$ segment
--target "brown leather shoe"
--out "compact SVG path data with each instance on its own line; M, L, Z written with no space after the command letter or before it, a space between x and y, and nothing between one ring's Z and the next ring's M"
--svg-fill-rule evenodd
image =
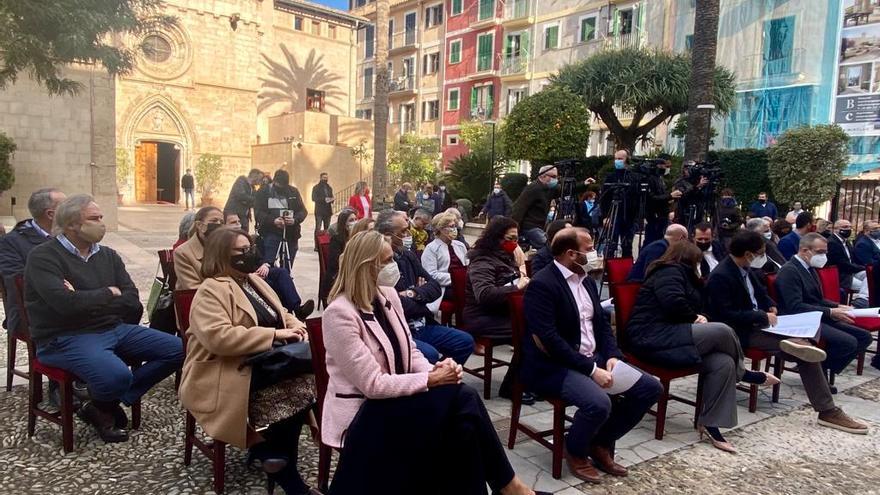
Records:
M567 462L571 474L580 479L587 482L596 484L600 483L600 474L589 459L577 457L572 455L564 447L564 457Z
M610 450L606 447L600 446L593 446L590 454L593 460L593 462L598 469L614 476L624 477L628 475L628 470L623 466L615 462Z
M824 426L855 434L868 434L868 425L855 420L842 411L838 406L830 410L818 414L818 424Z

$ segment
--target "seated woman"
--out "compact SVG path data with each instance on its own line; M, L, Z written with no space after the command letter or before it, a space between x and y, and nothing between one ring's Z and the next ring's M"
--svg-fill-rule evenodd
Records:
M224 224L224 218L223 213L218 207L206 206L198 210L195 214L187 241L174 249L174 269L176 277L175 290L182 290L195 289L203 282L200 272L204 251L204 245L207 235Z
M697 273L702 257L702 251L691 242L673 242L663 255L649 266L645 280L639 292L626 331L626 349L648 363L667 368L682 368L700 365L700 378L703 382L703 405L699 420L700 437L707 435L713 446L724 451L736 452L735 448L722 435L719 428L731 428L737 425L736 386L738 381L756 384L773 385L780 381L774 376L766 373L746 370L743 365L743 352L734 330L724 323L710 322L700 313L702 308L701 281Z
M379 494L394 495L415 494L485 494L487 482L493 491L505 495L531 495L535 493L514 474L480 397L472 388L461 384L462 368L449 358L431 366L417 349L404 320L400 299L393 288L378 286L379 273L394 272L396 267L390 243L379 232L364 232L350 238L340 262L340 271L330 295L332 301L324 313L323 330L329 379L322 417L322 442L341 450L340 460L330 489L330 495Z
M457 207L451 207L447 209L446 208L445 213L453 214L456 218L457 236L453 239L462 243L469 251L470 246L465 237L464 230L465 222L461 210Z
M357 212L347 206L341 210L337 217L336 227L331 234L328 250L328 255L325 261L325 277L320 288L320 299L325 300L337 276L339 265L339 258L351 234L351 230L357 222Z
M305 375L273 384L242 363L250 356L271 349L274 342L296 342L308 339L305 326L284 308L269 286L253 273L261 263L250 238L245 232L224 226L207 238L201 272L204 280L199 287L192 304L186 354L179 391L181 403L190 411L209 436L241 448L249 448L249 462L258 461L273 485L277 481L287 494L305 495L311 493L297 471L298 440L300 431L314 401L314 376Z
M353 226L349 235L349 239L358 233L373 230L375 225L375 219L371 218L364 218L357 221Z
M449 299L452 295L452 291L447 289L451 284L450 268L463 267L468 266L467 250L466 246L456 239L458 233L457 218L449 213L442 213L433 217L432 224L435 235L435 239L427 245L421 257L421 263L423 267L444 289L444 298Z
M172 251L187 241L194 222L195 212L189 211L184 214L180 221L178 231L179 235L178 240L172 245Z

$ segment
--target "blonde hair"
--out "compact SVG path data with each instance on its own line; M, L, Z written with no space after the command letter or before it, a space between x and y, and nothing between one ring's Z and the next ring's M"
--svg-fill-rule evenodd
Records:
M339 272L329 295L331 300L343 294L357 307L365 311L370 311L372 307L372 302L378 291L378 277L381 261L382 245L388 242L383 235L375 231L359 232L350 238L339 260Z
M357 221L353 226L349 234L350 237L362 232L368 232L373 230L372 224L376 223L374 219L370 217L366 217Z
M436 215L432 218L431 224L435 232L436 232L445 227L450 223L452 223L452 226L456 226L458 219L455 215L447 211Z

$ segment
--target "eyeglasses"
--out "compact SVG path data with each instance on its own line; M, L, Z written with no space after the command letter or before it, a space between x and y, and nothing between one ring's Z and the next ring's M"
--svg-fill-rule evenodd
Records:
M253 246L246 246L248 247L243 247L239 248L237 247L233 248L233 251L237 252L240 254L246 254L250 253L253 249Z

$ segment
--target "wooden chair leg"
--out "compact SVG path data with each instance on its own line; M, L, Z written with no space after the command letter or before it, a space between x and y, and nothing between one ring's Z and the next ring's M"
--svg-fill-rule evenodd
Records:
M663 393L660 397L657 403L657 408L655 432L655 439L662 440L664 432L667 408L667 404L669 399L670 383L667 379L666 381L661 381L663 388Z
M195 418L187 411L185 411L185 440L184 461L184 465L187 466L191 465L193 446L193 438L195 434Z
M73 401L73 392L72 381L66 380L59 384L59 389L61 401L61 422L63 447L65 454L74 451L74 433L73 418L74 414Z
M318 487L321 492L326 493L329 491L329 474L331 462L332 451L330 447L321 443L319 446L319 453L318 476L317 483L318 481Z
M487 343L485 347L484 356L484 399L488 401L491 397L492 382L493 348L491 343Z
M508 449L514 449L516 437L518 432L519 420L521 412L522 396L523 388L521 383L518 379L514 380L513 389L513 394L511 400L511 409L510 428L508 442Z
M857 361L857 375L860 376L863 374L866 351L863 351L858 354Z
M698 379L696 396L695 405L695 411L693 424L695 429L697 429L699 422L699 418L702 411L703 395L704 385L704 381L702 375L698 375Z
M565 406L558 407L554 406L553 417L553 438L552 461L552 475L554 479L560 479L562 474L562 466L564 443L565 421Z
M784 359L781 355L777 355L775 360L773 372L775 376L781 380L782 375L784 370ZM773 386L771 399L773 403L778 403L779 399L781 384L776 384L778 385Z
M758 385L752 383L749 387L749 398L748 409L750 413L756 412L758 392ZM751 365L751 369L754 371L759 371L761 367L761 360L752 360Z
M214 490L217 494L221 494L224 492L225 482L225 465L226 443L221 441L213 440L213 457L212 461L213 469L213 482Z
M142 413L141 400L137 400L131 407L131 428L134 430L139 430L141 425Z
M29 384L29 395L28 418L28 423L27 427L28 437L32 437L35 432L36 416L36 412L39 402L37 399L37 390L41 390L42 384L42 375L38 373L32 372Z
M11 332L7 334L7 373L6 390L11 392L14 374L13 371L15 367L17 344L17 340Z

